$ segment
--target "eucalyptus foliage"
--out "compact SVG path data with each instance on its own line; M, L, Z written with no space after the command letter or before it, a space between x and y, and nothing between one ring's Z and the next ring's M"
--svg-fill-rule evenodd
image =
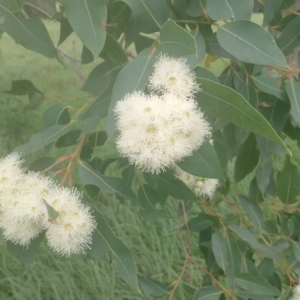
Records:
M52 41L42 20L36 16L36 8L27 5L24 0L0 0L0 32L10 35L20 46L57 61L58 68L64 54L58 47L74 32L82 42L81 64L98 63L80 88L87 94L85 105L75 111L71 106L63 103L53 103L44 113L43 130L33 135L28 142L14 149L25 157L35 158L29 169L58 177L62 185L75 185L84 192L86 201L92 205L97 223L88 257L104 260L109 252L114 261L114 271L133 288L157 297L175 298L177 287L187 281L189 265L196 268L203 278L201 282L190 281L190 287L186 289L186 299L198 300L203 299L289 299L300 274L300 219L299 215L300 177L299 167L292 155L300 141L300 104L299 59L290 67L286 59L300 44L300 15L290 8L295 0L262 0L257 3L261 10L259 22L253 12L254 0L62 0L56 5L57 13L52 17L60 23L60 36L58 41ZM134 167L124 158L115 156L105 160L101 155L101 147L108 141L114 141L116 137L114 109L116 103L126 95L135 91L147 91L147 83L160 54L177 58L184 57L195 72L202 91L197 93L196 99L212 129L213 145L207 141L191 156L181 161L179 165L184 171L195 176L220 179L220 186L212 199L199 198L169 170L159 174L146 173ZM173 283L157 281L151 278L154 274L138 274L135 258L122 240L116 237L106 218L97 208L98 196L106 193L115 194L119 202L133 206L147 222L177 217L185 261ZM28 95L29 102L24 109L32 110L40 106L48 98L34 84L34 78L12 79L12 89L4 92L14 95ZM20 255L25 263L31 262L43 238L42 234L26 248L7 242L8 249L14 254ZM120 170L118 178L107 174L107 169L112 163ZM163 209L170 201L179 211L169 216ZM199 207L201 211L197 217L188 216L192 205ZM53 148L60 148L60 155L53 157L49 154ZM191 248L190 239L198 239L198 249ZM245 184L243 194L237 193L239 181ZM77 62L73 59L74 70L82 78ZM212 71L216 65L221 72ZM291 149L286 144L295 146Z

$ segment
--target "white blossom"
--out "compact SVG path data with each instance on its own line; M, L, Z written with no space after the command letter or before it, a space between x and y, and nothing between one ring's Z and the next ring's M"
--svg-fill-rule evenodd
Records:
M186 99L192 96L200 90L200 89L196 81L195 74L190 70L185 58L174 58L167 56L161 55L159 59L154 66L154 71L149 80L149 90L156 91L164 93L172 93L176 95L181 99Z
M120 134L117 140L117 148L122 155L128 157L130 162L146 171L158 173L176 162L189 155L202 144L205 137L209 134L210 130L208 123L205 120L202 113L197 107L196 103L192 100L181 101L178 97L173 94L168 93L161 96L155 95L146 95L140 92L135 92L128 95L120 101L118 101L114 110L117 120L116 124Z
M300 284L298 284L294 289L293 291L294 293L291 299L290 297L290 300L300 300Z

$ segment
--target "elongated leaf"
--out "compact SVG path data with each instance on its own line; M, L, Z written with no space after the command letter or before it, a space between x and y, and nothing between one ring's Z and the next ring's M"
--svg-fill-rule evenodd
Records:
M274 271L274 264L272 259L268 258L264 258L260 263L258 266L259 274L260 277L264 279L273 277Z
M266 0L265 4L264 11L263 28L264 27L271 21L275 14L278 10L280 7L282 0Z
M167 293L168 291L169 290L167 285L163 283L153 279L149 277L146 277L138 276L138 280L144 292L152 296L157 297L161 297Z
M248 138L243 144L241 147L240 152L238 153L234 169L234 177L236 182L238 182L243 179L255 168L258 162L259 158L259 152L257 148L256 147L256 141L255 136L254 134L250 134Z
M46 206L49 220L53 221L56 220L59 215L59 212L58 212L44 200L43 201Z
M168 16L168 10L166 5L163 0L121 0L124 2L130 7L133 12L135 21L135 25L140 32L149 33L160 31L162 24L167 20Z
M73 29L70 24L68 19L63 16L61 18L60 30L60 34L58 44L59 45L65 41L70 35L73 31Z
M169 217L163 212L159 210L155 207L155 205L158 201L159 196L157 192L148 185L144 184L140 188L138 192L138 197L139 203L141 207L140 212L147 221L151 221L164 219L168 219Z
M9 91L3 91L3 93L5 93L13 95L33 95L34 93L38 93L43 95L43 93L35 87L31 81L27 80L13 80L12 83L11 90Z
M288 55L291 54L296 46L299 46L300 42L300 33L298 29L300 25L300 16L297 16L296 18L288 23L283 30L278 40L277 39L277 44L278 46L284 54L284 55Z
M277 182L277 193L281 201L287 204L295 203L298 199L296 197L300 195L300 184L299 186L300 178L300 173L297 167L291 162L289 158L287 158L283 169L278 175Z
M205 111L215 116L233 123L257 134L262 136L283 146L290 155L290 151L272 127L263 116L259 113L238 93L232 89L212 81L205 79L199 78L197 82L201 84L202 92L197 93L197 100L201 108Z
M300 84L294 81L290 80L286 82L285 88L287 93L290 101L291 107L290 114L292 118L292 120L291 121L294 126L299 126L300 124Z
M254 78L253 76L253 81L256 86L257 87L262 91L269 94L273 95L278 98L284 101L288 100L286 94L284 90L280 89L278 79L273 78L264 76L255 76Z
M46 129L54 125L65 125L69 123L71 119L70 115L68 111L68 106L65 104L61 103L57 103L48 108L45 112L43 116L43 128Z
M139 291L138 283L137 278L137 271L135 263L130 252L121 239L117 238L107 223L104 217L100 212L96 211L95 214L97 225L97 227L93 233L93 238L91 249L87 251L89 255L99 260L106 258L108 250L113 254L116 262L115 269L118 275L127 283L134 288Z
M218 28L217 35L217 39L222 47L231 54L242 61L257 64L268 65L278 67L288 68L284 55L276 45L270 34L258 25L249 21L242 20L240 21L235 21Z
M172 175L167 173L163 173L159 175L158 174L157 189L159 190L175 198L175 199L186 200L196 200L197 198L191 190L180 180L176 178Z
M51 40L47 30L45 26L41 20L37 18L24 19L16 16L9 10L5 6L0 3L0 14L2 22L0 22L0 30L4 31L14 39L17 43L30 50L41 54L49 58L58 58L57 52Z
M207 178L215 178L223 180L223 173L221 165L217 154L214 148L207 139L199 148L197 151L194 151L193 155L184 159L184 160L178 163L178 166L186 172L195 176Z
M30 153L35 152L43 148L47 145L55 141L60 137L67 133L70 129L70 125L54 125L41 132L34 134L27 143L17 147L14 151L21 153L23 154L21 155L26 155Z
M194 37L191 34L171 20L166 21L161 28L160 37L160 42L162 51L174 57L179 57L187 55L196 55L196 46Z
M76 145L81 134L81 129L76 129L69 131L69 132L62 136L56 141L55 146L58 148L68 147L69 146Z
M191 231L195 232L199 232L204 230L211 226L213 224L212 219L210 216L204 213L200 213L197 217L190 219L187 224L182 227L182 229Z
M69 21L73 29L78 36L82 42L93 54L94 58L98 57L103 47L105 42L106 32L106 27L107 9L106 4L104 0L61 0Z
M9 241L6 241L7 248L8 248L9 253L21 259L22 262L27 265L33 262L36 253L44 237L45 233L43 232L38 235L38 237L31 241L28 247L15 244Z
M240 196L240 200L246 213L247 213L252 223L257 226L262 226L263 224L264 219L263 218L263 213L259 206L255 203L251 203L248 199L242 196Z
M204 287L196 291L192 299L193 300L218 300L220 297L222 293L222 291L216 286L207 286L209 287Z
M214 254L216 261L219 267L224 271L225 271L228 265L227 255L226 250L225 244L225 240L222 235L218 230L217 232L213 233L212 238L212 250Z
M125 184L121 179L114 177L109 177L101 174L93 169L84 162L80 162L79 173L80 179L83 185L91 184L96 186L102 190L109 193L115 193L121 197L130 200L135 204L137 204L137 200L136 196L130 188L130 187Z
M293 251L295 255L295 256L299 262L300 260L300 242L294 241L293 242Z
M246 274L241 274L235 277L235 281L236 285L243 289L252 293L255 293L255 295L274 296L279 296L279 291L261 278L255 278L250 275L245 273Z
M205 41L200 31L194 30L190 32L191 33L195 40L196 48L196 54L194 55L190 55L186 56L187 60L187 62L191 68L192 69L193 69L200 63L204 60L206 54ZM211 72L206 69L202 68L202 69L207 70L207 74ZM202 76L197 76L200 77Z
M190 0L192 1L188 1L186 11L190 16L194 17L198 17L203 15L204 13L205 8L206 0Z

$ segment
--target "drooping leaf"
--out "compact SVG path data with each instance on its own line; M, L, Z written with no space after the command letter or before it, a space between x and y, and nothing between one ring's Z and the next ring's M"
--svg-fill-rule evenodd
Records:
M211 144L209 140L206 140L197 150L193 152L193 155L186 158L178 163L178 166L186 172L195 176L207 178L215 178L223 180L223 173L221 165L217 154L214 148Z
M4 93L14 95L32 95L37 92L38 93L43 95L43 93L35 87L33 83L31 81L27 80L13 80L12 83L11 90L9 91L1 91Z
M161 297L165 295L169 290L168 285L153 279L149 277L146 277L138 276L138 280L140 284L143 291L148 294L155 297Z
M22 108L23 111L32 110L34 110L38 108L44 101L44 95L37 92L32 93L34 94L30 94L28 95L29 101L29 103L25 104Z
M277 188L276 188L278 196L283 203L290 204L297 202L297 198L296 197L300 195L300 187L299 183L300 177L300 173L297 167L291 162L289 158L286 158L285 164L283 170L278 174L277 183Z
M135 204L137 204L137 200L136 196L133 192L130 187L125 184L120 178L106 176L101 174L89 166L85 163L81 161L79 168L79 176L81 181L83 185L94 185L106 192L111 193L115 193L120 196L131 201Z
M232 89L206 79L199 78L197 82L201 84L202 91L197 94L197 100L201 108L208 113L233 123L257 134L262 136L283 146L290 154L290 151L272 127L263 116L259 113L238 93Z
M264 28L272 19L277 11L279 10L282 0L266 0L264 9L264 13L263 26Z
M246 141L243 144L237 156L236 162L234 168L234 177L236 182L238 182L243 179L255 168L258 162L259 158L259 152L257 148L256 147L256 141L255 136L254 134L250 134Z
M249 21L241 20L229 23L218 28L217 34L217 38L220 44L224 49L237 58L242 61L255 64L270 65L270 66L288 68L284 55L276 45L271 35L260 26Z
M43 199L43 201L47 209L48 217L50 221L52 221L56 220L59 215L59 212L57 211L51 206Z
M206 0L192 0L187 3L186 11L190 16L195 17L199 17L203 15L204 13L205 8Z
M107 8L105 0L61 0L66 14L71 25L74 31L78 36L82 42L93 54L94 58L98 57L105 43L106 31Z
M26 155L30 153L35 152L43 148L56 140L67 133L70 129L70 125L54 125L41 132L37 133L33 135L32 136L28 142L20 146L16 147L14 151L21 153L23 154L21 155Z
M292 119L291 121L294 126L299 126L300 124L300 84L297 82L290 80L286 82L285 88L289 98L291 106L290 114Z
M42 171L46 169L55 163L56 159L52 157L42 157L33 162L28 168L28 170L36 172Z
M260 295L267 296L279 296L279 291L271 285L262 279L258 277L256 278L250 275L251 274L244 273L246 274L241 274L235 277L235 282L237 286L245 290L258 296Z
M223 292L221 291L219 287L215 286L206 286L199 289L197 290L194 295L192 299L193 300L219 300L220 297Z
M45 56L49 58L58 58L57 52L51 40L48 32L45 26L41 20L37 18L26 19L19 17L14 14L2 4L0 2L0 15L3 21L4 22L0 22L0 30L4 31L14 39L17 43L30 50L36 52Z
M204 213L200 213L198 216L191 219L187 222L187 224L182 227L182 229L187 230L194 232L199 232L204 230L211 226L213 223L213 218L210 216Z
M164 1L160 0L121 0L124 2L130 7L133 12L134 16L135 24L139 31L145 33L151 33L155 32L160 31L162 24L167 20L168 16L168 9Z
M263 224L264 219L262 210L261 209L256 203L251 203L248 199L243 196L240 196L240 200L242 204L245 211L249 217L252 223L257 226L261 227Z
M227 255L226 250L225 244L225 240L219 230L212 234L212 250L214 254L216 261L219 267L224 271L225 271L228 265Z
M195 38L187 31L178 25L172 20L168 20L168 21L164 23L161 29L160 36L160 46L163 52L168 54L173 57L181 57L187 55L196 55L196 47Z
M6 243L8 250L12 255L20 258L23 263L27 265L33 262L36 253L44 237L45 233L46 232L42 232L36 238L32 240L28 246L23 246L15 244L9 241L6 241Z
M272 259L268 258L264 258L260 263L258 266L259 274L260 277L264 279L267 279L272 277L274 273L274 264Z
M68 111L68 106L65 104L61 103L57 103L48 108L45 112L43 116L43 128L46 129L54 125L65 125L69 123L71 119L70 115Z
M140 212L144 218L148 221L160 220L170 218L165 213L159 210L155 207L155 205L158 201L159 195L156 191L149 186L149 185L144 184L140 186L138 193L138 199L140 207L141 207Z
M78 143L78 139L79 139L81 133L81 129L76 129L69 131L69 132L62 136L56 141L55 146L55 147L60 148L66 147L70 146L75 145Z
M93 233L91 249L87 251L89 255L99 260L106 258L108 252L112 253L116 262L115 265L115 270L120 277L127 283L134 288L139 291L137 276L137 271L135 263L132 256L130 252L120 238L116 237L114 233L107 223L103 215L98 211L94 211L97 223L97 227Z

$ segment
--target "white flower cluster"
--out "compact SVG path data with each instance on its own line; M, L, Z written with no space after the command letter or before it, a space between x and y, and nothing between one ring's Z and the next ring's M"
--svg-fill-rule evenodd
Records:
M81 194L74 189L64 188L58 187L48 176L41 176L35 172L31 172L25 173L21 168L22 161L17 153L13 153L4 158L0 159L0 226L3 231L3 235L5 239L27 247L31 240L38 236L45 229L49 248L65 257L77 253L82 253L89 245L92 241L92 233L96 226L95 218L90 214L89 208L81 202ZM55 220L49 220L47 209L45 202L54 208L59 214Z
M298 284L294 289L294 293L291 299L290 297L290 300L300 300L300 284Z
M122 100L117 102L114 110L116 117L116 125L120 134L117 140L117 147L122 156L128 157L131 164L134 164L146 171L154 173L159 173L166 168L171 166L176 162L188 156L203 143L204 139L210 132L210 128L201 111L200 111L194 98L194 94L200 90L195 79L195 75L189 68L185 60L161 56L154 67L154 71L150 78L148 86L152 93L148 95L142 92L134 92L125 96Z
M210 199L214 194L219 182L218 179L213 179L207 178L197 177L185 172L180 168L177 166L175 166L175 176L182 181L193 191L196 196L201 196L206 197Z

